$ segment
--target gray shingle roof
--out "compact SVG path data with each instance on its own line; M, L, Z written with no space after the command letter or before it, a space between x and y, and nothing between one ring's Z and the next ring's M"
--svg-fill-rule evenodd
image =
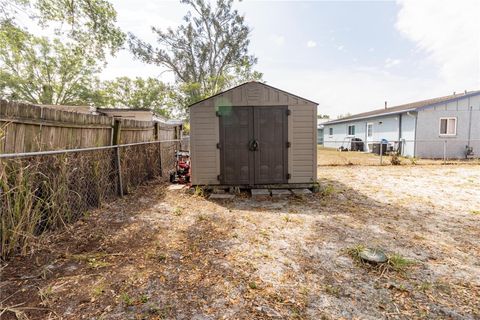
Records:
M325 124L331 124L344 122L352 120L368 118L379 116L386 114L393 114L416 110L420 108L444 102L451 100L459 99L464 97L473 95L480 94L480 89L475 91L471 91L464 93L455 94L424 100L396 106L387 108L378 109L371 111L357 114L326 122Z
M291 93L275 87L269 85L264 82L256 81L248 81L233 87L201 100L189 105L188 108L200 103L218 96L223 94L241 87L247 85L251 83L256 83L267 87L284 93L290 95L317 105L318 105L318 103L310 100Z

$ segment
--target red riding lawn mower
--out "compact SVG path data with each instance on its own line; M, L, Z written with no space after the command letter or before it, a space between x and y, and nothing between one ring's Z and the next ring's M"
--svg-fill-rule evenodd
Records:
M176 151L175 156L175 171L170 174L170 183L186 184L190 182L190 156L189 151L185 151L179 150L181 151Z

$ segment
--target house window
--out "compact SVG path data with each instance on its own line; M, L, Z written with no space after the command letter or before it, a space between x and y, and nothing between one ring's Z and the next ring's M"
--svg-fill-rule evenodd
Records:
M329 128L329 135L332 136L333 134L333 128Z
M348 135L351 136L355 135L355 126L353 125L349 125L348 128Z
M456 135L457 120L458 119L453 117L451 118L440 118L440 128L439 134L445 136L452 136Z
M367 126L367 137L372 137L373 135L373 123L368 123Z

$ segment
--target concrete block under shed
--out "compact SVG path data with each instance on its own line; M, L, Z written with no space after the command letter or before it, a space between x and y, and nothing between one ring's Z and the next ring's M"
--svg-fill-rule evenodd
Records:
M212 192L215 194L224 194L227 192L223 189L217 188L213 188Z
M216 200L228 200L236 198L234 197L236 196L232 194L218 193L212 193L211 195L210 193L209 199Z
M271 198L270 197L270 191L267 189L251 189L251 194L253 199L259 200L263 200Z
M281 198L290 196L291 194L290 190L286 189L272 189L271 191L273 199L274 198Z

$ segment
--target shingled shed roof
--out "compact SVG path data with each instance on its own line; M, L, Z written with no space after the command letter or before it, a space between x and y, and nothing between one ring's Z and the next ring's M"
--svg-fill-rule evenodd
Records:
M392 114L396 114L411 111L415 111L421 108L434 105L440 103L446 102L478 94L480 94L480 90L472 91L459 94L454 94L446 96L429 99L396 106L387 108L377 109L372 111L361 113L346 117L334 120L324 123L325 125L345 122L347 121L374 117L383 115Z
M244 83L224 91L207 98L190 105L188 106L191 107L200 104L208 100L213 99L219 96L227 94L230 92L240 89L243 87L251 85L260 85L265 87L282 93L291 97L305 101L305 102L317 105L319 104L315 102L304 98L299 96L285 91L258 81L250 81L245 83Z

